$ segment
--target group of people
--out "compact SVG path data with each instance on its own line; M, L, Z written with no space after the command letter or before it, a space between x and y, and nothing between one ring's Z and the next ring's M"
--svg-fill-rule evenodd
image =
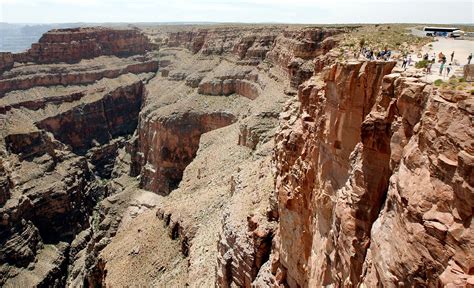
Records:
M439 76L441 76L442 75L447 62L447 57L441 51L438 55L438 62L442 64L440 64L439 72ZM450 61L449 65L446 68L446 76L449 77L449 75L452 69L452 63L454 59L454 56L455 52L453 51L450 56ZM433 58L432 63L434 63L436 54L434 52L433 54Z
M406 71L407 66L410 66L412 62L412 58L411 55L407 57L407 56L404 57L402 61L402 69L403 67Z
M427 52L422 57L423 60L427 62L425 70L428 74L432 73L431 69L432 69L433 64L437 62L440 63L439 72L439 76L442 76L444 71L444 75L448 77L453 70L453 65L455 53L454 50L450 55L450 61L448 65L447 56L441 52L437 56L434 52L431 58ZM406 70L408 66L410 66L413 60L411 55L404 55L402 62L402 67ZM471 52L467 59L468 60L467 64L469 65L473 57ZM418 57L422 56L420 53Z
M385 49L378 52L375 51L369 48L363 47L360 52L361 52L363 56L369 60L382 60L389 61L392 53L391 50L390 50L386 48Z
M445 75L448 78L453 70L453 63L455 54L454 50L450 55L450 61L448 65L447 56L440 52L437 56L434 52L431 58L427 52L423 55L419 54L418 56L427 62L425 67L425 71L429 74L431 74L433 65L437 62L440 63L439 70L439 76ZM383 60L387 61L391 58L392 51L386 48L385 49L377 52L370 48L362 47L360 52L366 59L371 60ZM402 62L402 68L406 69L413 63L413 59L411 55L404 55ZM467 64L470 64L473 56L471 52L467 59L468 60ZM355 57L357 56L355 52Z

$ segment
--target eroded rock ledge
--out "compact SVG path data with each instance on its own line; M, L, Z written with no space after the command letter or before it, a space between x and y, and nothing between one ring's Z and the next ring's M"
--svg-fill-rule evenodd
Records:
M81 246L73 241L83 242L90 238L84 231L89 231L90 218L95 206L108 192L105 184L110 177L117 152L137 126L139 113L145 93L144 82L153 76L158 67L158 62L148 55L119 58L144 52L150 44L145 36L136 31L122 31L98 28L57 31L51 32L29 51L21 55L1 54L0 62L0 112L0 287L65 287L69 267ZM56 63L67 59L78 64ZM28 64L18 63L24 61L35 61Z
M55 63L61 62L72 63L78 62L83 59L89 59L104 55L127 56L142 54L151 49L151 45L148 39L139 30L129 29L114 29L102 27L95 27L91 28L82 28L60 29L52 30L44 34L40 39L38 43L33 44L31 48L27 52L21 53L13 54L13 62Z
M171 191L176 188L181 180L183 172L186 167L194 158L199 146L200 137L203 133L226 126L236 121L236 117L232 114L220 112L206 113L198 113L191 111L186 113L142 121L138 140L139 145L138 160L141 178L140 183L142 188L166 195Z
M466 193L472 193L472 181L465 171L472 163L468 160L473 138L466 134L472 112L463 108L471 105L467 95L461 95L455 103L443 99L444 91L438 91L417 79L402 77L398 74L390 74L393 63L359 63L337 64L323 73L322 79L314 78L299 89L300 108L296 119L289 113L284 113L282 128L276 139L275 155L279 226L268 274L262 271L257 283L285 283L292 287L310 287L326 285L355 286L359 285L376 286L424 285L437 286L449 283L466 283L471 269L466 243L472 243L468 236L473 230L469 228L471 199ZM467 229L455 236L455 226ZM457 119L451 123L448 111ZM441 141L455 145L440 145Z
M114 31L112 39L104 39L104 29L51 31L24 56L0 53L1 88L0 111L0 286L126 286L221 287L422 286L467 285L472 279L472 174L474 159L472 128L473 98L464 92L439 90L415 78L392 73L395 62L339 62L337 45L344 28L290 27L279 25L249 27L245 25L236 27L194 28L168 27L154 36L158 46L153 46L138 31ZM60 51L69 53L74 64L58 64ZM39 53L38 47L49 47L48 53ZM145 54L150 46L163 48ZM38 63L25 65L17 61L34 61Z

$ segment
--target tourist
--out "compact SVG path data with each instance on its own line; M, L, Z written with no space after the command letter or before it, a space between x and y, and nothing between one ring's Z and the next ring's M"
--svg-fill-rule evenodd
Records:
M427 74L431 74L432 63L430 62L429 62L426 69L427 73Z
M449 62L453 62L455 52L453 51L451 54L451 61Z
M446 75L448 78L451 71L452 67L451 62L446 69Z
M467 59L468 61L467 65L468 64L469 65L472 59L472 52L468 57Z
M410 66L411 65L412 59L411 55L410 54L407 65Z
M444 63L441 63L439 72L439 76L441 76L444 69Z
M407 63L408 61L406 57L405 57L402 62L402 68L405 68L406 70Z
M444 57L445 57L443 53L441 51L438 55L438 62L441 62L443 58Z

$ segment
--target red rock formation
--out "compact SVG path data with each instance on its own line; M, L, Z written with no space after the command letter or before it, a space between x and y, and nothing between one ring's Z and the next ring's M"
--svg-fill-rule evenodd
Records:
M194 53L196 53L201 50L204 44L205 39L207 35L208 31L204 29L200 29L197 31L187 31L171 33L170 32L167 44L170 47L174 47L183 46L185 47Z
M267 35L265 33L264 35L255 33L256 34L244 37L235 45L233 49L233 53L237 55L241 59L261 59L261 60L265 59L266 55L271 49L276 37L276 33L271 33Z
M140 184L142 188L166 195L179 184L183 172L186 167L194 158L199 145L200 136L204 133L231 124L236 120L234 115L223 112L204 113L189 112L176 115L165 116L161 116L157 119L141 119L139 128L138 151L140 157L139 161L141 169L141 179Z
M198 89L198 94L220 96L222 95L226 96L234 93L253 100L259 96L261 92L261 88L258 82L258 75L251 69L246 69L242 70L230 71L221 75L217 75L210 79L199 80ZM189 84L192 86L193 82Z
M8 52L0 52L0 74L4 71L9 70L13 67L14 63L13 57L12 53Z
M325 285L356 286L364 283L366 287L379 286L434 286L466 283L473 266L468 251L472 244L472 229L469 225L473 204L468 194L472 193L471 160L472 135L466 135L472 105L464 92L457 92L455 97L432 92L432 87L413 78L402 78L397 74L383 76L390 72L393 63L368 63L337 64L324 73L324 84L311 81L298 92L301 105L297 121L288 113L282 115L288 123L278 135L275 156L277 172L276 186L278 198L279 228L271 271L276 282L285 283L292 287L315 287ZM448 121L448 113L456 118L455 122ZM440 141L454 144L442 146Z
M291 86L295 88L312 76L313 68L311 62L307 63L306 62L326 53L334 47L337 43L331 36L341 33L343 30L333 29L328 29L309 28L302 30L287 30L282 33L276 38L274 46L266 57L272 62L285 70L290 76L291 82Z
M291 128L284 129L277 137L277 145L275 157L277 170L276 189L278 195L280 224L279 229L280 237L279 250L282 273L286 275L286 282L293 287L297 285L302 287L326 285L336 282L340 274L360 271L363 261L357 254L359 248L347 243L338 250L334 238L338 236L332 228L334 224L335 201L350 175L351 163L350 155L360 140L360 128L364 119L374 104L383 76L390 72L395 63L369 62L340 64L335 65L324 74L325 85L310 83L300 88L299 97L301 104L299 118ZM340 258L333 255L339 251L344 255L344 251L350 251L354 263L340 263ZM359 237L370 232L370 225L363 225ZM284 119L293 122L288 115L283 115ZM364 241L354 243L364 246Z
M25 90L33 87L40 86L68 85L85 84L95 83L94 82L103 78L115 78L123 74L132 73L136 74L150 72L156 72L158 68L158 62L154 60L149 60L142 63L135 63L112 69L103 69L83 71L79 71L72 73L64 73L65 71L57 71L51 70L44 74L21 75L19 78L15 75L3 75L4 79L0 78L0 97L2 97L5 93L16 90Z
M392 136L390 140L390 166L392 173L389 183L385 205L371 231L370 245L364 267L363 282L367 285L398 286L402 283L406 286L451 286L468 287L473 280L472 272L474 268L472 253L474 229L472 223L474 175L473 124L473 98L461 91L432 91L432 88L414 79L401 78L396 80L387 78L387 89L382 102L387 109L388 118L392 117L391 124Z
M46 105L50 104L57 105L64 103L72 102L80 100L81 98L85 96L85 92L77 92L73 93L59 96L46 97L42 99L22 101L8 105L0 106L0 114L4 114L12 109L16 108L20 108L22 107L31 110L36 110L43 109Z
M15 62L55 63L62 62L73 63L78 62L83 59L88 59L104 55L129 56L144 53L150 49L151 45L147 37L142 34L137 30L129 29L115 29L100 27L93 27L91 28L82 28L62 29L52 30L44 34L40 39L38 43L33 44L31 48L26 52L13 55Z
M25 274L19 274L21 268L29 266L25 273L35 273L30 283L38 282L48 286L52 285L58 279L64 277L66 247L64 243L58 256L62 260L58 262L48 258L48 252L60 247L50 247L57 242L66 240L88 225L88 213L92 210L98 191L93 180L93 176L84 157L78 157L67 151L66 147L44 132L9 135L6 140L9 152L13 154L4 159L10 164L15 164L15 169L7 174L11 194L7 196L7 201L0 208L0 261L2 272L0 279L0 284L7 286L16 286L26 281ZM34 269L35 265L44 265L36 262L49 261L53 261L37 271L28 272ZM26 161L15 162L15 154ZM37 174L44 175L38 179ZM46 248L42 243L50 245ZM42 261L44 253L46 258Z
M257 98L260 93L260 89L257 84L247 80L239 79L230 79L222 80L218 79L214 79L209 81L204 81L200 83L198 89L198 93L206 95L226 95L237 94L253 100Z
M43 120L37 123L38 127L52 133L60 141L71 146L73 150L78 153L83 153L93 146L104 144L117 137L132 133L136 128L138 121L138 114L140 110L144 91L143 83L139 81L130 85L119 88L109 93L97 101L78 106L65 112Z
M11 287L29 286L34 287L57 287L64 286L66 279L70 243L78 234L89 226L89 218L100 197L105 194L104 181L98 181L98 177L109 178L117 151L124 143L122 136L128 136L136 129L144 92L144 83L139 79L146 79L158 69L158 61L152 60L147 55L122 58L104 56L74 64L38 64L59 61L75 62L100 55L111 55L126 56L144 52L148 44L146 37L134 30L86 29L73 29L48 32L28 53L12 55L15 61L36 61L36 64L10 64L12 59L2 54L1 69L9 69L0 74L0 97L4 96L0 110L0 154L0 286ZM92 84L72 87L44 87L55 85L71 85ZM79 248L76 242L71 251L72 258ZM120 75L129 73L142 74L138 77L133 75Z
M468 65L464 65L463 70L463 74L466 81L474 81L474 64L470 64ZM1 67L0 69L1 71Z
M276 125L276 119L278 119L279 113L275 113L263 112L253 117L249 117L239 125L239 132L238 145L245 146L253 150L262 142L264 143L268 141L274 137L273 133L271 132Z
M244 227L235 227L227 221L228 215L224 214L223 224L224 230L220 236L218 247L219 250L217 272L217 281L216 285L219 287L231 287L236 284L240 287L250 287L263 264L267 261L270 254L271 244L274 227L266 221L259 219L255 216L248 216L247 221L248 228L243 231Z

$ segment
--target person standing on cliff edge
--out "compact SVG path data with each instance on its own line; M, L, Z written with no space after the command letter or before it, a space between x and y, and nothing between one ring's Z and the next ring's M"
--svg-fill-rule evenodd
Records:
M453 51L451 54L451 61L449 62L453 62L455 52Z
M469 65L472 59L472 52L468 57L467 59L468 61L467 65Z
M441 76L444 69L444 67L445 63L443 61L440 66L439 72L439 76Z

